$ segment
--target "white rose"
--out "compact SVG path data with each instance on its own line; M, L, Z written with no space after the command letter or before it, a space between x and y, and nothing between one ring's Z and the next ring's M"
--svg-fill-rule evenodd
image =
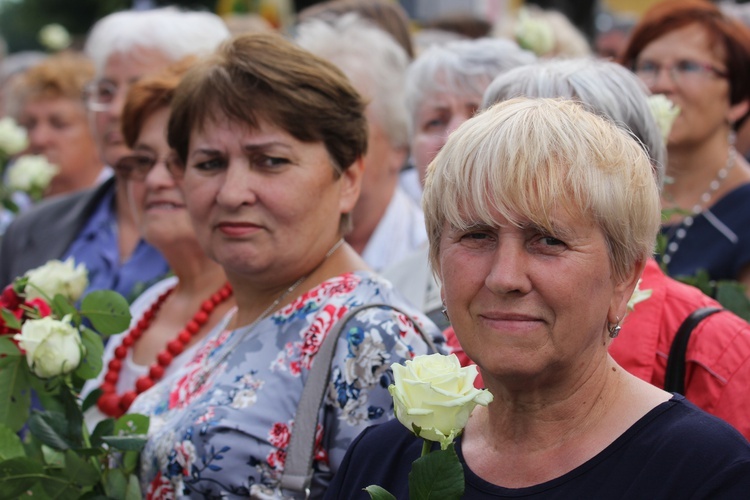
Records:
M11 117L0 118L0 153L11 156L21 152L28 146L28 136L26 130L18 125Z
M549 23L545 19L533 17L527 10L522 8L519 12L515 33L515 37L519 46L534 53L539 56L543 56L550 53L555 48L555 38L553 30Z
M7 174L7 185L9 189L16 191L30 192L34 190L43 191L48 187L52 179L59 172L59 168L49 162L45 156L41 155L25 155L18 158L9 168Z
M45 298L45 294L50 300L58 293L73 301L77 301L88 286L87 270L83 264L75 265L73 258L69 258L64 262L55 259L37 268L27 271L25 275L28 279L24 292L28 300L35 298Z
M649 106L662 135L664 142L668 139L674 121L681 111L679 106L676 105L664 95L659 94L649 96L648 101Z
M39 32L38 39L41 44L51 50L58 51L67 48L71 43L71 37L67 30L62 25L55 23L44 26Z
M461 367L458 358L453 354L446 356L439 354L428 355L418 356L402 365L396 364L392 365L395 383L389 386L389 391L393 397L396 416L401 423L420 437L427 440L440 442L442 449L446 449L463 430L474 407L479 404L485 406L494 399L490 391L475 389L474 382L477 375L477 366Z
M49 378L62 374L69 373L77 368L82 358L83 347L79 333L69 322L71 316L67 315L60 321L48 316L43 318L24 322L21 333L14 335L14 339L19 342L19 347L25 351L28 365L36 375L42 378Z

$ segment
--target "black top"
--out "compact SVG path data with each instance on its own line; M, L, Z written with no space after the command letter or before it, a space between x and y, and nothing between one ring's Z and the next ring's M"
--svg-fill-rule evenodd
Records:
M456 450L464 468L466 484L464 499L522 498L527 499L689 499L750 499L750 445L743 436L723 421L700 410L679 395L674 395L672 399L654 408L605 449L590 460L560 477L535 486L520 488L505 488L488 483L468 469L462 455L460 437L456 442ZM370 485L381 485L399 499L408 499L408 475L412 463L421 453L422 442L394 419L387 423L366 429L352 444L326 494L325 499L370 499L363 488Z

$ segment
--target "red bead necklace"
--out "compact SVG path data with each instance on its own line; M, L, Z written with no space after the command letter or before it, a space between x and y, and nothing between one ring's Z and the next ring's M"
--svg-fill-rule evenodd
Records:
M157 356L157 361L150 366L148 374L140 377L136 382L135 389L127 391L120 396L116 395L116 386L122 366L123 361L128 351L148 328L164 302L174 289L174 287L164 291L123 339L121 344L114 350L114 358L108 363L108 371L100 388L102 393L97 402L98 408L106 415L117 418L125 413L131 405L137 395L147 390L163 377L165 370L172 362L174 358L184 351L185 347L207 321L216 307L230 298L233 292L230 284L226 283L208 299L203 302L199 310L174 339L168 342L165 348Z

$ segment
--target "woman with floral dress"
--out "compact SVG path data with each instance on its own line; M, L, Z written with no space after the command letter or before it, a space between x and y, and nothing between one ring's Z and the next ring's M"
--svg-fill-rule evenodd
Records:
M313 498L323 494L349 444L367 426L393 418L392 403L387 388L392 378L390 365L429 351L410 319L389 305L416 314L416 322L433 334L437 330L394 292L390 284L372 272L342 238L350 223L348 216L359 195L367 133L363 101L338 69L276 35L244 35L231 41L210 58L191 69L177 89L168 126L168 140L179 158L172 171L181 184L190 217L207 254L222 265L234 291L237 307L209 336L188 365L138 398L130 411L151 415L150 437L142 455L142 485L147 497L276 498L293 493L281 490L279 483L298 404L321 343L348 311L364 304L382 304L359 312L346 323L337 343L325 396L319 414L304 417L318 420L311 492Z

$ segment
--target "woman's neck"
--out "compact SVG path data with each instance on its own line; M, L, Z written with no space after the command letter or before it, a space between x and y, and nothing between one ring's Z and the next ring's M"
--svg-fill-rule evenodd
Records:
M670 395L628 374L607 355L605 360L588 376L565 388L559 385L535 391L509 393L496 386L494 401L486 408L477 408L471 417L467 427L462 447L468 466L478 475L489 482L511 488L524 487L542 483L561 476L588 461L603 450L654 407L669 399ZM494 381L485 379L489 386Z
M297 272L282 276L281 271L271 269L263 276L255 276L251 278L245 276L228 274L229 280L234 289L238 310L233 320L232 329L251 324L261 316L272 306L270 313L292 302L298 297L329 279L350 272L367 269L367 266L358 254L346 243L342 242L329 257L319 259L316 265L307 266L307 272Z

